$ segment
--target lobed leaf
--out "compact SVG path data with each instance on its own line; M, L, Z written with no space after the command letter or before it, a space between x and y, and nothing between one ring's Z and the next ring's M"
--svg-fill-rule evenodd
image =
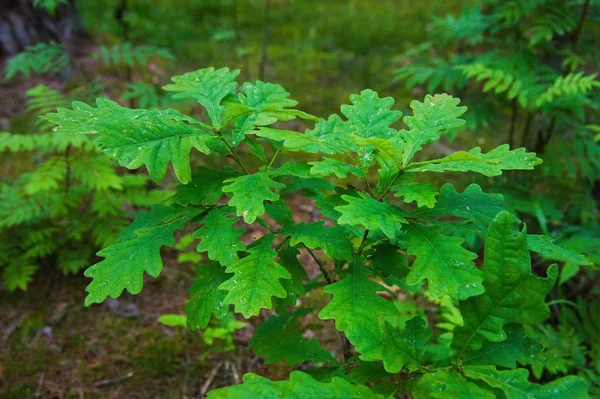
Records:
M221 266L216 262L209 263L200 265L197 275L189 290L189 294L190 298L185 306L185 310L187 317L186 325L189 330L206 329L213 315L216 319L223 319L229 310L229 305L224 301L227 291L221 290L218 287L232 276L225 272L225 268Z
M201 240L197 247L197 252L207 252L210 260L217 261L224 266L228 266L239 259L238 252L246 249L245 245L237 238L246 230L241 229L237 229L232 226L238 219L226 217L233 213L233 209L229 207L213 208L202 220L203 226L193 234L193 238L200 238Z
M285 187L285 185L271 179L268 172L258 172L254 174L241 176L225 180L226 185L222 187L223 192L232 194L229 205L236 207L236 216L243 216L245 222L249 224L254 222L257 217L265 213L264 200L277 201L280 196L271 190Z

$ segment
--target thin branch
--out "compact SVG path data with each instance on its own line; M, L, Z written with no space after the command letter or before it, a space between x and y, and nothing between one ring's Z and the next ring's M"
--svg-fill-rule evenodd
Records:
M278 148L272 158L270 162L267 167L267 169L270 169L274 161L279 154L281 150L282 149Z
M335 282L321 263L312 251L312 250L305 245L303 245L305 249L306 249L317 264L324 277L328 284L332 284Z
M246 175L250 175L248 171L243 164L240 159L237 155L235 151L226 141L219 133L222 142L226 145L230 152L234 160L241 168Z

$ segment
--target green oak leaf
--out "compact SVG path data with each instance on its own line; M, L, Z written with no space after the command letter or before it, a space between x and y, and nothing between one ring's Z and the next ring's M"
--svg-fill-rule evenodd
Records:
M281 281L282 285L287 293L286 298L274 298L275 308L278 312L288 306L295 306L299 297L303 296L307 291L302 281L303 280L308 280L308 276L306 271L298 259L299 251L295 248L287 244L282 247L278 248L278 254L279 258L278 263L282 265L291 275L291 279L285 279Z
M547 236L543 235L532 235L530 234L526 236L529 250L540 254L545 259L565 262L575 264L581 266L588 266L594 264L585 255L574 253L554 243L554 240Z
M258 172L258 173L231 178L226 180L227 185L222 188L223 193L232 193L229 205L236 207L236 216L243 216L245 222L249 224L254 222L257 217L265 213L264 200L277 201L280 196L271 190L285 187L285 185L275 181L270 178L268 172Z
M354 94L350 96L351 105L346 104L341 106L341 113L347 118L351 125L351 132L360 139L380 138L387 139L393 136L397 132L390 125L400 119L402 115L401 111L390 110L395 102L392 97L379 98L377 92L369 89L361 91L360 95ZM369 145L362 145L359 152L362 165L368 165L372 159L373 146Z
M193 234L193 238L200 238L201 240L197 247L197 252L207 252L210 260L217 261L224 266L228 266L239 259L238 251L244 251L247 247L237 238L246 230L242 229L237 229L232 226L237 220L237 218L228 218L233 212L233 208L229 207L213 208L202 220L203 226Z
M439 197L437 201L432 209L418 209L410 213L410 217L419 218L453 216L477 223L485 228L490 224L497 214L503 211L503 196L500 194L488 194L483 192L480 186L473 184L469 185L462 193L458 192L451 184L447 183L441 187Z
M463 375L456 371L452 370L441 370L435 372L422 374L411 388L411 393L414 398L427 398L436 399L459 398L495 399L495 395L491 392L483 389L474 383L467 380Z
M420 317L415 318L407 322L405 330L399 331L393 328L385 319L394 316L397 312L393 304L376 293L384 288L369 278L369 271L361 262L361 258L353 258L345 276L341 281L325 287L324 292L334 295L332 299L319 313L319 318L323 320L335 319L337 330L343 331L348 339L361 354L360 358L364 361L371 361L382 360L387 372L396 373L404 366L412 370L420 369L422 357L426 343L431 336L431 332Z
M307 224L301 223L278 230L277 233L291 237L290 244L294 246L300 243L311 249L322 249L328 257L340 260L350 260L353 255L353 244L346 235L344 228L337 226L326 228L323 221Z
M457 349L460 362L468 352L479 350L485 341L498 342L506 341L507 336L503 326L510 323L531 324L538 323L546 319L550 314L544 298L554 285L557 273L556 264L547 270L548 278L542 278L532 275L526 233L522 232L515 236L513 232L514 218L509 212L501 212L494 220L489 228L485 247L483 271L485 290L483 295L470 298L460 303L460 308L464 321L464 325L455 329L452 345Z
M509 144L503 144L484 154L479 147L475 147L467 152L463 151L458 151L443 158L424 162L414 163L408 166L406 170L413 172L443 172L447 171L464 172L470 171L479 173L489 177L501 175L503 170L532 170L537 165L541 164L542 160L536 157L536 153L526 152L526 148L519 148L515 150L510 150Z
M377 171L379 176L379 179L377 183L376 190L377 195L383 197L394 183L399 175L400 169L394 161L379 153L375 153L375 159L379 166L380 166Z
M409 182L407 183L402 183L394 186L390 189L394 192L394 197L404 197L404 202L409 203L415 201L418 207L422 207L433 208L436 202L436 198L439 194L437 188L430 183L426 182L425 183L415 182Z
M392 205L384 200L378 201L363 193L359 192L357 197L346 195L340 196L348 205L337 206L333 208L341 214L338 220L338 224L355 226L360 225L370 230L381 230L389 239L394 239L401 227L401 224L407 222L401 210Z
M426 94L423 103L415 100L411 102L410 106L413 111L413 116L406 116L403 120L410 129L409 131L404 130L400 131L401 137L406 144L402 160L403 167L407 166L409 162L417 152L421 150L423 145L430 143L439 139L442 133L449 130L457 128L465 124L465 121L458 118L467 111L467 107L458 107L460 100L447 94L437 94L433 96Z
M326 177L335 174L339 178L347 178L349 173L351 173L360 178L364 177L363 171L359 168L342 161L331 158L325 158L321 161L308 162L311 166L310 173L316 177Z
M330 116L328 120L320 120L315 126L314 130L307 130L304 134L293 131L267 128L252 132L258 136L267 138L274 141L282 142L283 147L287 150L292 151L301 151L311 153L333 154L342 153L349 153L357 149L356 145L350 141L351 128L349 122L343 120L336 114Z
M177 184L176 191L172 201L180 205L203 205L208 206L215 205L222 195L222 189L225 180L235 177L236 173L229 169L219 170L215 170L200 166L192 176L191 181L186 184Z
M224 303L235 305L235 311L242 314L245 318L258 315L262 308L272 308L272 297L285 298L287 294L279 279L290 279L291 275L286 269L275 261L277 254L271 247L274 239L273 234L269 234L256 241L253 246L248 248L249 255L227 266L226 273L235 273L231 278L219 286L219 289L228 290Z
M193 147L205 154L211 154L210 142L218 140L218 136L205 130L198 121L173 110L150 110L125 108L107 99L97 98L97 108L78 102L73 102L73 109L59 109L56 113L47 115L45 118L58 125L55 130L81 134L97 134L93 142L106 154L112 158L117 159L120 165L134 170L145 164L151 178L156 182L161 182L165 177L168 164L172 163L177 178L184 184L191 180L191 173L189 153Z
M234 92L237 86L235 80L241 71L237 70L230 71L228 68L221 68L216 70L211 67L189 72L172 78L173 83L163 87L163 90L177 92L172 97L175 99L192 99L198 101L206 110L214 128L219 129L222 127L222 119L224 108L221 103L226 96Z
M293 371L290 375L289 380L279 381L272 381L252 373L245 374L243 379L244 383L214 390L208 393L207 399L240 399L293 398L350 398L383 399L383 396L375 393L365 386L352 384L341 378L337 377L333 377L330 382L320 382L314 379L307 374L299 371Z
M407 277L407 283L414 286L427 278L430 293L432 297L439 298L448 295L452 298L461 300L484 293L482 272L475 265L473 261L478 256L462 246L464 238L445 236L440 233L441 227L435 226L427 226L411 222L404 226L405 233L401 240L408 242L408 254L417 256Z
M508 338L501 342L485 342L479 350L465 353L463 359L463 365L495 365L507 368L513 369L517 367L517 361L522 364L543 364L543 358L541 354L543 347L538 341L526 335L522 326L517 324L511 324L504 327Z
M568 376L557 379L549 383L542 385L529 382L529 372L525 369L519 369L498 371L495 366L488 365L486 366L463 366L464 373L468 378L482 381L494 388L498 388L505 394L507 399L534 399L538 398L551 399L580 399L589 398L588 392L589 384L586 379L578 376Z
M185 223L196 214L185 210L174 217L165 210L167 216L164 223L154 225L150 227L141 227L135 230L133 237L113 244L99 251L96 255L106 258L87 269L83 275L93 279L86 289L88 294L85 300L85 305L103 302L107 296L118 298L125 289L132 294L137 294L142 291L144 272L153 277L158 277L163 267L160 252L161 246L172 246L176 243L173 235L175 231L183 228ZM154 221L158 219L153 217L144 219L148 221Z
M221 284L229 279L232 275L225 273L225 268L215 262L200 265L196 278L189 290L189 294L190 298L185 306L185 310L187 317L187 328L191 330L202 329L207 327L213 315L217 319L223 319L229 310L229 305L224 302L227 292L218 288Z
M270 316L267 321L261 324L254 334L249 344L249 348L256 351L257 355L265 358L265 364L272 364L280 361L284 361L289 365L294 365L309 361L316 363L327 363L333 365L339 364L332 355L322 347L315 338L306 342L298 330L297 323L298 319L307 315L312 310L300 308L293 312L285 312L281 314Z

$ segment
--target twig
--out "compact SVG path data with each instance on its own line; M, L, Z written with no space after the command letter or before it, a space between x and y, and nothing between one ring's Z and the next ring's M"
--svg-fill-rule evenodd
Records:
M200 392L200 397L204 397L206 394L219 369L223 366L224 362L221 362L217 364L217 365L209 374L206 381L205 382L202 386Z
M127 374L114 378L101 380L93 384L94 387L98 388L107 386L117 384L126 380L132 377L135 374L132 372L128 372Z
M335 282L334 281L321 263L314 254L310 248L303 244L304 248L306 249L317 264L318 265L328 284L332 284Z

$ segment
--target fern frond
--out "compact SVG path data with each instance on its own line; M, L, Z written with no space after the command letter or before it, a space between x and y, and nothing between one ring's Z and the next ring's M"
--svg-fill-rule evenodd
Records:
M154 86L141 82L136 83L127 84L127 90L121 96L121 100L137 100L139 108L149 108L153 109L160 108L168 108L170 103L173 101L168 95L164 95Z
M8 292L12 292L17 289L26 290L29 283L32 279L33 274L37 271L37 266L33 264L25 263L19 259L12 262L4 267L2 278L4 286Z
M0 188L0 227L10 227L32 221L42 216L43 212L43 205L38 202L27 197L23 194L17 188L5 185Z
M42 191L49 191L56 190L65 178L66 175L67 165L66 161L64 157L52 157L45 161L42 166L30 173L23 175L25 181L24 188L26 194L32 195Z
M7 62L4 79L7 81L11 79L16 75L20 73L27 77L33 72L40 74L52 74L57 73L63 69L68 67L70 62L69 55L62 46L54 41L46 43L40 43L32 46L28 46L24 51L16 55Z
M101 46L98 52L93 54L92 58L101 60L106 65L126 65L130 66L139 65L147 65L150 58L159 58L167 60L175 60L174 56L170 51L166 49L148 45L132 46L132 44L127 42L122 44L117 44L110 46Z
M600 86L600 82L596 80L597 74L586 75L582 72L572 73L565 76L559 76L550 87L549 87L540 95L536 101L536 106L540 107L545 104L555 101L555 97L570 96L581 94L586 95L591 91Z
M59 108L68 106L69 103L60 92L46 85L40 84L24 92L28 96L26 108L27 112L32 114L38 117L51 112L55 112ZM52 126L49 122L38 118L36 121L36 126L42 130L47 131L51 130Z
M108 157L98 154L89 155L84 153L79 153L71 161L71 171L73 178L77 179L87 188L92 191L103 191L112 188L118 190L122 189L121 177L115 173L115 169L114 165Z
M532 26L525 31L525 35L529 38L529 45L534 46L541 42L549 42L553 40L555 36L562 36L572 31L577 25L577 20L565 5L555 5L557 6L550 7L543 12L533 18Z
M444 17L434 17L432 27L432 35L443 43L447 43L451 41L464 40L470 45L474 45L483 41L484 37L484 32L491 27L493 20L491 17L482 13L479 7L465 9L458 17L449 14Z

